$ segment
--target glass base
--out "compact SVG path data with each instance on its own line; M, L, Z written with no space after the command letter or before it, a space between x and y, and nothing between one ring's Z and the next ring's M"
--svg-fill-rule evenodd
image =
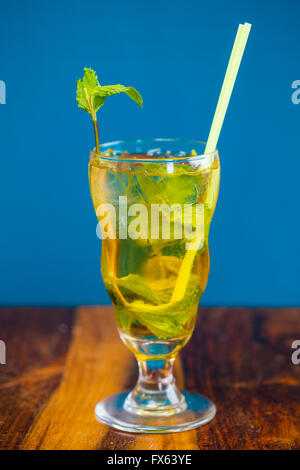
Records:
M196 428L207 423L213 419L216 413L216 407L210 400L196 393L181 392L184 398L185 406L181 406L181 410L171 413L166 413L158 414L156 411L143 413L132 412L132 408L127 404L130 399L130 393L126 392L108 397L99 402L96 406L95 410L96 418L103 423L118 430L136 433L169 433L185 431Z

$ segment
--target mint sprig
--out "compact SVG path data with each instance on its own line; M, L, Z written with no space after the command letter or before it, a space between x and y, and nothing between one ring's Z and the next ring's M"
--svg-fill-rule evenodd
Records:
M143 290L143 296L140 292L136 292L136 288L138 275L131 275L124 278L119 278L117 282L123 293L127 298L131 297L131 301L125 306L120 302L114 303L115 311L118 325L130 335L132 323L136 322L147 327L158 339L165 339L177 337L186 333L186 324L196 315L199 298L201 293L199 285L200 281L198 276L192 274L187 289L187 294L183 300L171 303L155 305L151 304L145 298L145 293L148 298L151 291L154 299L157 296L142 278L139 282L139 290ZM108 291L113 299L115 299L114 293L112 287L108 285Z
M99 96L99 98L105 98L112 95L117 94L124 92L126 94L142 108L143 106L143 101L141 96L139 92L133 87L127 87L123 85L119 84L115 85L100 86L97 90L97 96Z
M85 68L83 78L77 81L77 85L76 98L78 103L78 107L91 114L93 121L96 145L96 152L100 154L99 138L99 134L96 113L103 105L107 97L116 94L124 92L126 94L141 107L143 107L143 101L141 96L137 90L133 87L128 87L119 84L115 85L111 85L101 86L98 80L98 78L94 70L90 68Z

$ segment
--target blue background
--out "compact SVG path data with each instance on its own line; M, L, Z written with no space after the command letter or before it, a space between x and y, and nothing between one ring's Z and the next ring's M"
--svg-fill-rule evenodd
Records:
M210 234L211 271L207 289L202 300L202 305L299 305L299 173L300 169L299 138L300 107L291 103L291 83L300 77L300 4L298 0L266 1L215 0L211 2L195 0L109 1L96 0L24 1L1 2L0 57L0 77L7 85L7 105L0 105L0 147L1 243L0 304L53 304L110 303L100 276L100 244L95 232L96 221L89 193L87 170L89 150L94 144L90 117L76 108L75 83L84 66L95 67L102 84L121 83L135 86L144 97L144 109L140 110L127 96L111 97L99 113L101 141L142 137L179 137L206 140L238 24L247 21L253 24L247 47L218 145L222 164L220 195Z

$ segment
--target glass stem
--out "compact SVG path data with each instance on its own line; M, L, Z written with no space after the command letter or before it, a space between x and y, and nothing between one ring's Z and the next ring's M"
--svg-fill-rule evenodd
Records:
M173 366L175 358L169 359L161 359L138 361L139 369L139 376L138 381L133 391L128 395L125 406L128 411L138 414L145 415L165 415L177 413L184 410L186 407L185 399L175 384L175 379L173 375Z

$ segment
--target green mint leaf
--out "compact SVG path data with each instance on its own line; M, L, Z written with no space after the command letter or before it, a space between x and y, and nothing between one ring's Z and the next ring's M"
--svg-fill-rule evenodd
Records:
M76 100L77 98L78 107L91 114L93 121L95 135L96 149L96 153L100 154L99 134L96 115L97 111L102 107L105 101L106 97L118 93L124 92L141 107L143 106L143 101L141 95L132 87L126 87L122 85L101 86L94 70L90 68L85 68L83 79L79 79L77 83Z
M106 99L99 96L96 94L97 95L93 96L93 106L95 113L102 107Z
M96 94L97 90L100 85L95 71L90 68L84 68L84 75L82 81L80 78L77 82L77 100L79 108L80 108L91 114L92 112L88 99L89 99L92 106L93 111L96 113L105 102L105 98L100 96Z
M126 94L142 108L143 106L143 101L141 96L139 92L133 87L126 87L120 84L116 84L118 85L113 85L101 86L97 87L97 96L98 96L105 99L106 97L124 92Z
M155 305L158 305L158 300L152 290L144 280L139 276L135 274L129 274L128 276L121 278L117 279L116 282L122 293L128 300L132 300L134 298L142 299Z
M193 175L183 174L152 176L148 174L146 175L136 175L139 190L145 202L149 204L158 203L158 204L165 203L169 205L178 204L197 203L200 195L204 190L206 186L205 183L205 177L199 174L194 176Z
M200 293L199 285L200 281L198 276L192 274L187 290L185 298L181 301L164 304L154 305L149 304L145 296L144 286L147 286L147 296L149 292L148 288L155 297L154 293L141 277L137 275L130 275L125 278L118 279L117 283L124 293L124 287L129 288L131 297L137 298L130 302L126 306L118 302L114 304L117 319L119 324L130 334L130 329L133 322L137 322L145 326L159 339L165 339L182 335L186 331L185 326L189 319L196 315ZM140 295L141 289L141 285L144 294Z
M93 92L97 86L100 86L96 73L93 69L89 68L84 68L83 84L84 86L87 90L89 94L93 93Z
M82 82L80 78L77 82L76 98L78 105L78 107L86 111L87 112L89 112L89 109L88 104L84 90L84 87Z
M126 252L126 256L122 255L120 256L119 265L119 277L125 277L132 273L139 272L139 271L147 258L150 255L151 249L144 246L137 246L136 241L129 238L123 240L119 240L120 244L120 254Z
M166 177L162 178L159 184L169 203L169 204L180 203L196 203L198 200L198 195L200 191L202 184L202 177L199 175L195 176L184 174L186 175L175 175L168 178Z
M137 188L146 204L147 205L156 204L161 203L168 202L161 189L157 180L154 176L142 175L136 175L136 179L138 183Z
M152 333L160 339L167 339L167 338L179 336L185 333L185 325L189 319L195 315L198 307L199 291L199 280L198 276L193 276L189 284L185 298L181 301L167 304L162 304L158 306L153 306L147 305L140 300L135 301L131 303L128 309L140 323L145 325Z
M132 314L127 310L119 305L115 308L116 319L118 325L129 334L130 334L130 330L132 322L135 320Z

